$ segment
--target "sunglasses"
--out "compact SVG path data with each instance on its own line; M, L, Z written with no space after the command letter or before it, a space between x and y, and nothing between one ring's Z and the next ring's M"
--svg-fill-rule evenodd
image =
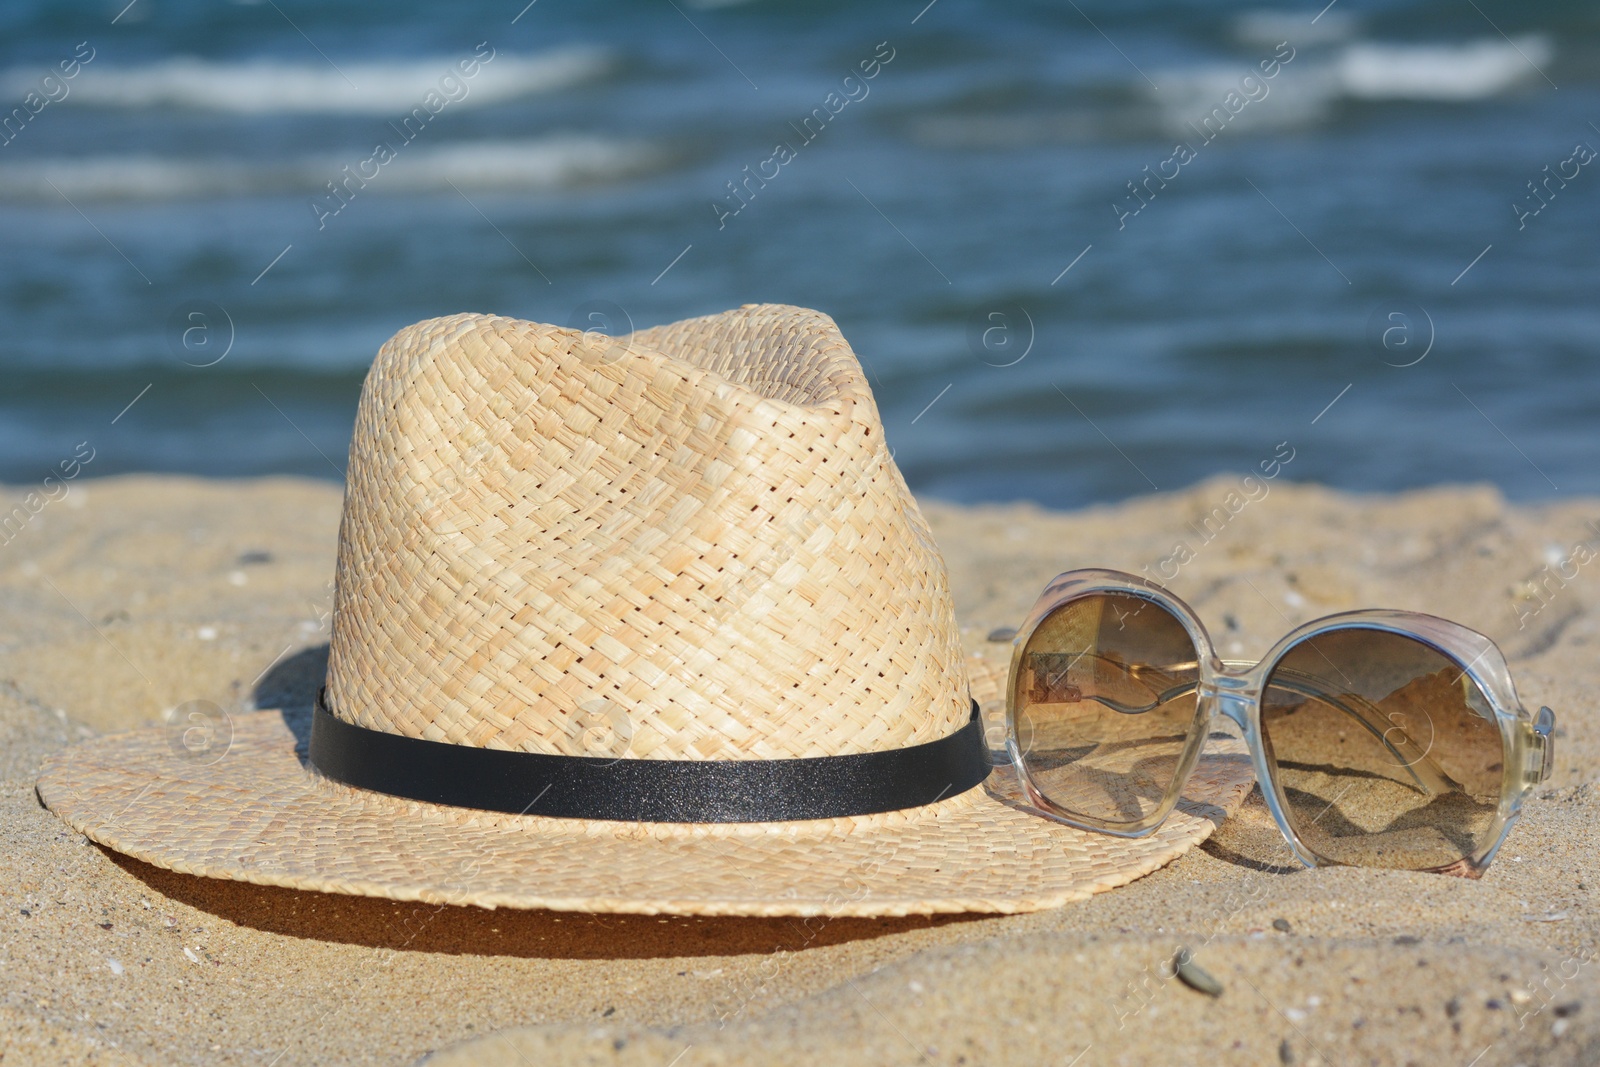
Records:
M1080 828L1133 838L1152 833L1172 811L1220 712L1240 727L1270 812L1294 853L1306 866L1353 865L1481 876L1504 840L1528 795L1552 770L1554 713L1547 707L1530 717L1516 695L1503 654L1489 638L1457 624L1425 614L1384 610L1351 611L1304 624L1283 638L1259 664L1221 660L1193 610L1164 588L1129 573L1094 569L1066 572L1049 583L1016 636L1007 694L1007 748L1027 799L1041 814Z

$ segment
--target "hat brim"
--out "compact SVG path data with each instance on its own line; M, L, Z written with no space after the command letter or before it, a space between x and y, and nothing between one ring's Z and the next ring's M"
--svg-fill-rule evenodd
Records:
M299 889L433 903L584 912L740 916L894 916L965 912L1014 913L1053 907L1125 884L1168 863L1207 837L1242 801L1254 779L1241 743L1211 743L1192 775L1178 808L1151 837L1127 839L1077 830L1029 812L1018 802L1011 767L998 766L984 786L930 806L882 814L789 823L698 825L608 822L491 814L405 800L345 787L307 769L295 731L280 711L235 715L225 755L209 762L175 756L167 729L151 728L95 739L62 751L46 763L37 788L42 801L75 829L110 849L182 873ZM1003 710L1004 667L975 658L968 662L973 691L991 725Z

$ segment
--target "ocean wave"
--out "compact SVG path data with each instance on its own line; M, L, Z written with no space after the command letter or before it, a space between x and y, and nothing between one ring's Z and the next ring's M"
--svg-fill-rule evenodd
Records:
M1501 41L1485 40L1455 45L1385 45L1373 43L1354 43L1342 51L1332 64L1342 91L1353 98L1369 100L1419 100L1462 101L1489 98L1540 78L1540 68L1552 59L1555 51L1549 40L1539 34Z
M1248 105L1229 110L1228 129L1242 133L1312 128L1327 121L1342 102L1426 101L1464 103L1498 96L1541 83L1541 69L1555 57L1551 40L1539 35L1448 44L1391 44L1341 40L1356 23L1347 19L1332 22L1316 47L1304 47L1270 79L1262 78L1255 59L1245 58L1149 72L1158 90L1135 78L1120 86L1097 86L1091 91L1040 81L1012 91L1055 102L1029 108L1028 114L976 105L989 91L980 89L907 119L906 128L911 139L931 147L964 150L1010 149L1042 144L1088 143L1165 136L1184 137L1232 96L1254 95ZM1273 39L1276 22L1263 14L1241 22L1237 35ZM1247 74L1256 76L1246 90L1240 84Z
M73 200L172 200L249 195L316 194L326 192L326 183L342 177L342 168L358 161L352 156L317 156L277 163L211 158L190 159L130 155L48 160L0 166L0 200L55 199L63 194ZM557 135L531 140L458 143L430 148L401 148L393 162L382 167L362 191L403 194L464 190L535 192L624 179L661 167L668 155L649 143L576 135Z
M264 60L219 63L180 56L144 66L109 67L98 64L70 84L70 93L60 104L132 109L179 108L240 113L337 113L390 114L408 112L470 53L391 61L306 64ZM450 107L482 106L570 86L598 78L614 65L612 55L604 49L576 46L533 55L497 54L471 78L457 78L467 86L467 94ZM17 68L0 74L0 88L9 96L19 96L34 87L39 71Z
M1328 68L1300 55L1271 79L1263 79L1258 69L1250 65L1201 67L1157 74L1161 95L1150 94L1167 132L1182 135L1224 106L1230 94L1242 100L1241 79L1248 75L1256 76L1248 89L1259 97L1229 116L1229 129L1262 131L1305 128L1321 121L1341 93Z
M1405 45L1358 42L1314 52L1308 49L1274 79L1264 82L1268 95L1242 109L1230 123L1231 129L1262 130L1311 127L1325 120L1340 101L1419 101L1464 102L1495 97L1538 81L1541 69L1555 52L1548 39L1532 34L1512 41L1483 40L1458 44ZM1165 128L1179 133L1221 104L1230 92L1238 92L1241 77L1256 72L1249 64L1219 65L1156 73L1160 91L1146 94L1161 112Z

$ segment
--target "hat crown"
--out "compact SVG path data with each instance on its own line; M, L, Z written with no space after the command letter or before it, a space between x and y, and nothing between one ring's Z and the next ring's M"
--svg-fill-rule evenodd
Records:
M764 304L613 338L495 316L464 315L419 322L384 344L365 382L352 441L339 553L327 700L335 716L371 729L470 746L574 756L668 759L754 759L838 755L898 748L943 738L967 721L969 707L959 639L942 558L886 447L875 404L856 358L827 315Z

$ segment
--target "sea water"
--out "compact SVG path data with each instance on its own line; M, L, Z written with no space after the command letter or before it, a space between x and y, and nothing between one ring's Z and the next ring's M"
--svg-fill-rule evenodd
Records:
M1588 159L1600 145L1600 31L1581 5L1076 3L554 3L113 2L8 4L0 42L0 480L28 483L91 451L85 477L132 471L341 476L360 380L379 344L403 325L431 316L474 310L616 332L764 300L812 306L834 316L866 366L897 461L917 493L965 501L1029 498L1062 507L1175 488L1291 453L1281 477L1369 491L1487 480L1515 499L1600 491L1592 447L1600 405L1595 257L1600 181Z

